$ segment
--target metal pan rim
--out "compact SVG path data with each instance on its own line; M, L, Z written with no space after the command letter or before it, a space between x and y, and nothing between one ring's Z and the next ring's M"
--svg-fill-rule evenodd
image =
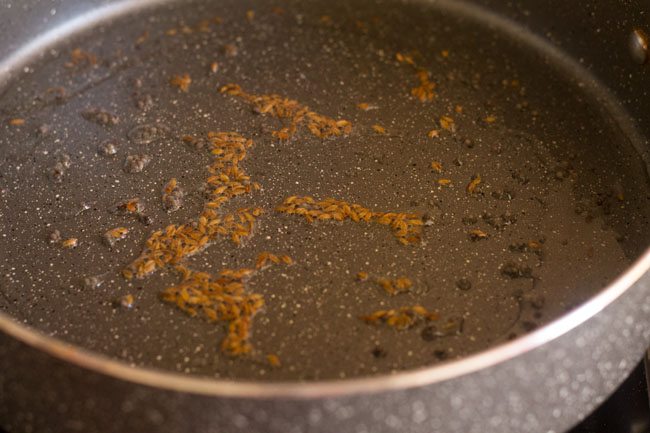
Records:
M281 398L290 399L312 399L394 391L431 385L474 373L507 362L534 350L569 332L588 321L631 289L650 269L650 248L648 248L630 267L596 295L574 310L538 329L515 340L485 350L476 354L457 360L395 374L352 379L309 382L262 382L222 380L186 375L141 367L133 367L125 363L48 336L33 328L17 322L7 314L0 312L0 331L14 339L69 364L109 377L158 389L216 397L263 399ZM134 9L132 1L121 1L80 15L62 28L57 28L39 37L8 58L0 60L0 75L11 78L10 71L29 61L34 52L95 23L119 16L137 9L165 2L165 0L148 0L140 2ZM455 0L419 0L443 5L448 8L454 8L470 15L485 14L481 17L509 32L517 32L516 26L491 13ZM628 135L639 138L635 128L609 93L603 100L622 123ZM566 67L580 67L557 51L548 52L548 46L537 37L529 35L526 41L541 48L550 55L561 58ZM587 86L599 87L595 81Z

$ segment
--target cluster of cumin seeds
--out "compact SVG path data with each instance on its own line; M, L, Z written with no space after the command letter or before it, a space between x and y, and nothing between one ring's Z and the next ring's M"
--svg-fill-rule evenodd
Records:
M252 318L265 304L261 294L250 294L246 292L244 281L253 271L252 269L222 270L217 278L208 273L192 271L182 265L175 268L184 277L180 284L165 289L162 293L162 300L175 304L182 310L194 317L200 313L213 322L222 321L228 322L228 332L221 344L221 348L224 352L234 355L249 353L252 348L249 339L250 329Z
M328 220L339 221L350 220L357 222L375 223L389 226L399 242L405 245L418 243L420 241L423 222L422 216L416 213L382 212L374 212L361 205L329 198L319 201L310 196L290 196L276 209L278 212L303 216L309 223L318 220Z
M252 234L256 218L262 214L262 208L241 208L232 213L222 214L218 212L219 208L234 197L249 193L260 188L259 184L250 181L250 177L239 167L239 162L246 157L247 150L254 143L237 133L229 132L210 132L208 136L211 146L211 153L216 157L208 169L210 174L206 181L210 188L208 201L199 217L195 220L184 224L172 224L153 233L146 242L146 247L142 254L122 272L128 280L134 276L141 278L167 265L177 265L185 258L202 250L212 241L219 237L230 237L235 244L239 245L242 239Z
M426 322L435 321L439 319L438 313L431 312L421 305L416 305L412 306L402 307L398 309L382 310L376 311L369 315L360 318L368 324L376 325L384 323L398 330L403 330L408 329L414 326L419 322Z
M236 355L250 352L249 331L252 318L263 305L262 295L246 293L244 278L254 271L244 269L239 271L223 270L217 278L205 273L195 272L182 265L184 259L201 251L217 238L226 237L238 246L243 239L252 236L256 220L262 213L262 208L241 208L229 213L219 213L220 208L231 199L251 192L260 188L239 166L253 142L237 133L231 132L209 132L208 137L214 162L208 167L209 175L206 182L209 187L208 200L198 218L183 224L173 224L155 232L147 239L144 251L122 273L127 279L142 278L170 264L184 276L180 284L163 290L162 298L191 315L203 314L210 320L228 322L228 333L222 344L222 351Z
M319 138L327 138L347 134L351 131L352 125L348 120L336 120L324 115L315 112L297 101L275 94L254 94L245 92L238 84L228 84L220 88L220 92L242 99L250 104L254 112L264 115L270 115L282 120L287 120L289 124L277 131L272 132L273 136L281 140L287 140L295 134L298 126L304 123L311 134Z

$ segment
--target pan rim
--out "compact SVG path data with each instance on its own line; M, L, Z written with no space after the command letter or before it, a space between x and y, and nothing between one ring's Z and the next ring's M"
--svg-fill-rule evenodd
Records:
M293 399L311 399L327 397L338 397L401 390L426 386L464 376L504 363L541 347L545 344L566 334L586 322L615 301L628 290L632 288L650 269L650 247L629 268L597 294L580 306L534 331L519 338L484 350L461 359L393 374L340 380L327 380L308 382L262 382L215 379L203 376L194 376L144 367L135 367L123 362L46 335L40 331L18 322L5 313L0 312L0 331L29 346L60 360L96 373L124 381L163 390L209 396L260 399L280 398Z
M595 295L578 307L528 334L514 340L497 345L460 359L392 374L341 380L337 379L308 382L261 382L217 379L203 376L195 376L145 367L134 367L127 363L44 334L43 332L17 321L8 314L0 311L0 332L24 344L62 361L97 374L156 389L215 397L261 399L279 398L292 399L311 399L404 390L431 385L474 373L509 361L539 348L579 327L615 301L633 287L650 269L650 248L647 248L629 267ZM5 75L11 78L11 70L28 62L36 48L51 44L97 22L120 16L128 11L166 2L165 0L145 0L136 8L131 1L120 1L80 15L62 29L56 28L29 43L19 51L0 61L0 86ZM563 53L532 33L521 33L520 26L483 8L456 0L414 0L420 2L435 3L444 8L460 11L470 16L482 14L481 21L493 24L502 32L515 33L517 37L555 58L558 63L584 69ZM634 136L636 131L614 98L609 93L605 99L608 110L625 129L628 136ZM585 91L607 89L587 72L579 75L592 78Z

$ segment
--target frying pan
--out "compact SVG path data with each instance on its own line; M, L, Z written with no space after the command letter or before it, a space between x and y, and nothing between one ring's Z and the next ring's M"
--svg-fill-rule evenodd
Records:
M278 2L223 2L27 2L2 4L2 241L0 421L9 431L176 432L564 431L584 417L626 377L650 343L648 255L648 133L647 6L633 2L625 5L481 2ZM255 316L249 341L255 348L246 356L228 356L218 349L226 334L223 324L191 317L160 299L161 289L178 283L178 276L168 268L142 279L125 280L120 272L137 258L154 229L194 219L204 205L208 131L236 131L254 141L241 165L263 190L237 199L236 207L260 206L265 212L249 241L238 248L224 238L186 261L188 267L208 272L251 265L262 250L291 255L295 265L259 270L246 289L263 295L266 307ZM360 203L374 211L414 213L424 223L416 245L402 245L388 227L349 221L312 223L275 209L292 195ZM301 123L288 141L273 136L288 123L262 112L251 96L275 94L298 101L312 113L350 121L352 129L334 137L318 137ZM400 331L381 323L364 323L358 316L420 304L439 316ZM185 191L182 207L173 213L160 204L161 189L174 177ZM376 281L407 275L413 288L392 297ZM145 203L146 215L124 215L116 205L135 196ZM117 226L127 226L130 236L109 247L101 234ZM410 91L422 82L422 74L437 84L431 98ZM56 231L79 244L67 250L52 234ZM127 156L147 155L149 163L140 171ZM192 78L186 93L173 80L185 74ZM218 90L229 83L239 84L245 94ZM357 272L368 272L369 281L355 281Z

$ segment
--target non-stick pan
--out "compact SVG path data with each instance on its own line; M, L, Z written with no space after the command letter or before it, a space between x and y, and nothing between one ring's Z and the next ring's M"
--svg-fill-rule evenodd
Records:
M406 432L563 431L584 417L624 379L650 343L648 280L649 223L647 17L642 5L430 1L268 2L3 2L0 105L1 272L0 424L12 432L184 432Z

